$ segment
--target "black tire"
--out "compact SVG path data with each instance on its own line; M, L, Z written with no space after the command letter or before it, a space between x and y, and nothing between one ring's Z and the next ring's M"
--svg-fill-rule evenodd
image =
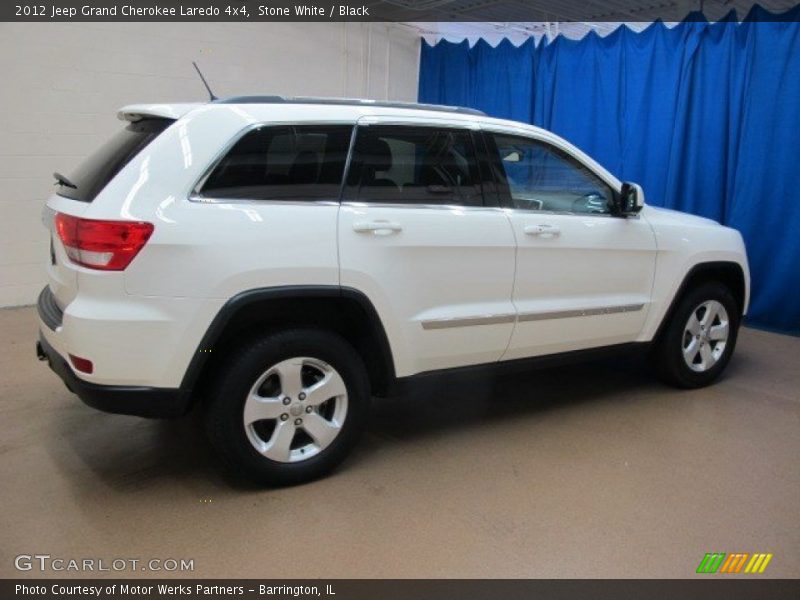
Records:
M338 335L324 330L308 329L292 329L254 337L234 351L217 373L205 406L205 427L209 440L227 465L237 474L260 484L273 486L294 485L322 477L343 461L356 444L366 425L370 401L370 386L362 359L349 343ZM269 368L293 357L308 357L322 361L337 371L344 383L347 393L347 410L338 434L329 445L310 458L294 462L283 462L272 460L258 451L247 436L254 433L254 429L247 430L243 422L245 401L252 387ZM278 418L271 422L273 427L280 425Z
M690 389L710 385L720 376L729 362L735 348L740 322L740 308L730 289L720 282L708 282L697 286L684 293L655 345L651 356L656 373L666 383L676 387ZM684 357L684 345L692 336L685 337L685 329L692 314L704 303L709 301L718 301L727 312L729 333L725 346L716 362L707 370L698 372L690 367Z

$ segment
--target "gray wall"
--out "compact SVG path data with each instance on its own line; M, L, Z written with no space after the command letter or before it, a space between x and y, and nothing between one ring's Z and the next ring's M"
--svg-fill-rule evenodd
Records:
M363 97L412 101L416 99L420 40L415 30L392 24L160 23L1 23L0 32L0 306L31 304L44 283L44 267L48 248L46 232L40 223L41 206L52 191L52 171L67 172L121 125L114 116L118 107L135 102L205 101L205 92L190 63L197 59L217 96L265 93Z

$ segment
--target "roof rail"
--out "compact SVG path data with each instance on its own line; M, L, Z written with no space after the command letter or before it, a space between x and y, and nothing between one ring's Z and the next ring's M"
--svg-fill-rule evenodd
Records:
M485 116L484 112L476 109L463 107L408 102L380 101L365 99L310 97L297 97L274 95L263 95L259 96L238 96L212 101L216 104L310 104L356 106L370 106L388 108L412 109L472 115Z

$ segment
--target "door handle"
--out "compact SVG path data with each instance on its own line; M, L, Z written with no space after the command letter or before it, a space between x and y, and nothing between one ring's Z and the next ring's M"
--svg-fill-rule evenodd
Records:
M535 225L527 225L523 228L526 235L539 236L558 236L561 232L560 228L556 226L548 224L539 224Z
M377 235L386 235L402 231L402 225L396 222L380 220L368 221L355 222L353 225L353 231L360 233L373 233Z

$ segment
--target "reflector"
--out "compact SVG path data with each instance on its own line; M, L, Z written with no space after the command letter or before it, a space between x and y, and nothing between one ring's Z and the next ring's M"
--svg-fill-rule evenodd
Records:
M93 364L90 360L69 354L70 360L75 369L81 372L89 374L93 373Z

